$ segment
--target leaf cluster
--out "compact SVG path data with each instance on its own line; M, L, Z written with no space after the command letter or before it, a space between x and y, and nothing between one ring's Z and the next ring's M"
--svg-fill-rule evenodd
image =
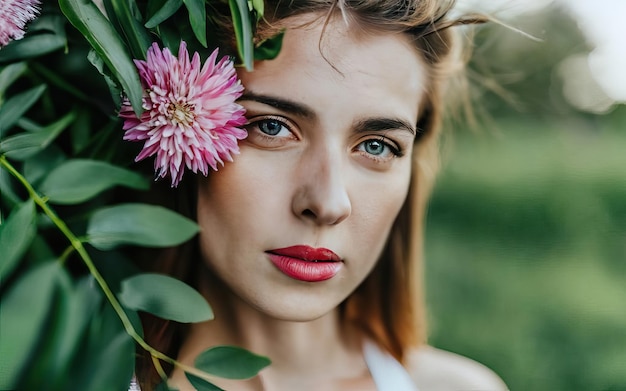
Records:
M236 347L214 347L199 356L194 367L187 367L151 347L144 339L138 312L147 312L162 318L183 323L209 321L213 316L210 306L201 295L185 283L164 275L143 273L129 260L127 249L138 246L159 248L179 245L193 238L200 230L195 222L171 210L140 201L153 186L148 169L133 166L133 149L121 141L121 123L114 113L123 98L128 98L139 115L143 91L133 59L144 59L148 47L154 40L168 47L177 47L181 39L192 40L205 48L210 27L209 6L204 0L104 0L102 9L85 0L59 0L58 4L46 2L39 18L30 24L26 37L0 49L0 296L2 312L0 319L0 389L95 390L127 389L134 371L135 349L148 350L159 372L161 361L180 366L198 390L219 389L210 382L215 376L236 379L249 378L269 364L269 360ZM263 15L263 1L230 0L242 62L251 69L256 51L266 59L279 53L281 37L255 49L252 39L255 24Z

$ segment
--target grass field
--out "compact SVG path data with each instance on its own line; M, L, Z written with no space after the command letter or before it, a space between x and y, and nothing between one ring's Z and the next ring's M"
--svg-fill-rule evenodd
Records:
M498 121L498 131L456 135L446 142L447 159L429 211L426 255L427 283L431 344L476 358L496 370L513 390L626 390L626 121L607 119L600 121L546 123L525 119Z

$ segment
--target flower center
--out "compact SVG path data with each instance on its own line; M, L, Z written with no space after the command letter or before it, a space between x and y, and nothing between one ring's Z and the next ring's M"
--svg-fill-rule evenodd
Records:
M168 109L170 120L181 125L186 126L190 126L193 124L195 117L194 108L194 104L189 104L185 102L171 102Z

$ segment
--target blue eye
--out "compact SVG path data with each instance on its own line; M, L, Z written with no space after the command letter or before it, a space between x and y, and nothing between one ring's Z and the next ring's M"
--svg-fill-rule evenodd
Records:
M285 126L280 121L271 119L260 121L258 123L258 127L260 131L268 135L273 136L278 135Z
M248 132L247 143L263 148L267 148L274 149L289 145L293 142L298 140L296 134L297 128L295 124L288 119L283 117L264 115L266 116L257 116L249 119L249 123L246 127Z
M402 156L402 153L394 146L387 142L377 138L378 139L371 139L365 140L358 145L357 150L358 150L376 159L388 160L397 157Z
M368 153L374 155L382 155L385 151L386 148L388 148L384 143L378 140L368 140L363 143L363 150Z

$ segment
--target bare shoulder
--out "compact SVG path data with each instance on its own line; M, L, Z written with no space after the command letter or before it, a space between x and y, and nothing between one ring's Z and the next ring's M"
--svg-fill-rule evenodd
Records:
M509 389L501 378L485 366L475 361L463 356L428 346L424 346L411 352L408 357L407 366L412 377L421 391L505 391Z

